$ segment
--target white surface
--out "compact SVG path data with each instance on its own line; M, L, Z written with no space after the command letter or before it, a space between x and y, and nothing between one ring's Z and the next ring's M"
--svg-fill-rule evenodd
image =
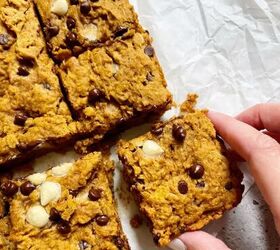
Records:
M260 102L279 101L280 97L280 1L276 0L142 0L131 0L134 4L140 17L141 22L150 32L154 38L154 46L160 61L164 69L169 88L174 96L175 101L179 103L183 101L188 92L196 92L200 94L199 106L224 112L232 115L237 113L249 106ZM258 249L270 249L272 238L267 236L270 232L264 232L261 223L249 223L260 218L259 211L252 203L252 199L247 198L251 193L249 192L242 202L236 215L232 212L225 218L232 218L230 222L223 220L215 222L209 230L217 235L217 229L224 227L231 233L225 233L225 228L220 236L229 243L234 241L233 249ZM130 218L137 212L135 205L132 201L128 204L124 199L119 199L119 210L124 229L128 236L132 250L156 250L150 234L145 226L133 230L129 223ZM60 164L73 158L73 154L70 152L62 156L54 153L36 161L36 170ZM115 179L116 198L125 188L119 170L122 167L118 164ZM250 176L246 174L246 193L252 182ZM133 134L142 132L146 130L145 126L133 130ZM250 239L250 247L245 246L248 242L241 239ZM255 230L250 230L247 225L252 225ZM273 228L273 222L269 220L268 224ZM129 131L125 136L131 136Z

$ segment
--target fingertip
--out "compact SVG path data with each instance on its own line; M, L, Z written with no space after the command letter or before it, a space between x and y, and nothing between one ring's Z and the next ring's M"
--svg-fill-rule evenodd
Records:
M187 248L185 244L184 244L182 240L178 239L175 239L169 243L168 247L173 250L187 250Z

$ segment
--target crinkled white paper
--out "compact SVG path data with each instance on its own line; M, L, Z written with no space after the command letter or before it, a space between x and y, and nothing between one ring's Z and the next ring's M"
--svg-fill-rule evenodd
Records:
M255 103L276 101L280 101L280 1L276 0L146 0L131 0L137 11L143 26L149 30L154 39L154 46L168 82L168 87L174 96L174 100L178 103L182 102L190 91L200 94L199 107L207 108L234 115ZM132 250L152 250L156 249L150 234L145 226L133 230L129 224L130 217L135 214L137 210L133 201L128 204L122 199L118 199L120 215L124 229L128 236ZM61 156L56 154L37 160L35 166L46 167L50 161L56 162ZM123 189L123 185L118 166L115 177L115 187L117 199ZM220 220L211 224L209 231L217 233L222 226L231 227ZM265 244L256 238L256 245L261 247L255 249L268 249ZM246 174L245 182L248 189L252 183L250 176ZM145 131L145 127L141 127L131 131L140 134ZM65 161L69 161L74 155L69 153L63 156ZM250 249L240 243L240 249ZM231 230L232 235L241 233ZM244 207L248 210L249 205Z

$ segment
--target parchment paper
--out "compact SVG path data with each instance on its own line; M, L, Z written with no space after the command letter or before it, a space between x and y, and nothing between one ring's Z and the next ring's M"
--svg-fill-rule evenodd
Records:
M184 100L188 92L195 92L200 95L199 107L207 108L234 115L251 105L262 102L280 101L280 1L276 0L145 0L131 0L137 11L143 26L149 30L154 39L154 45L168 82L168 87L174 96L175 101L179 103ZM150 234L145 226L133 230L129 223L130 217L137 212L133 201L128 201L128 194L124 193L125 187L120 174L121 167L114 153L113 155L117 165L117 170L115 176L115 188L119 206L119 210L124 229L128 236L132 250L152 250L156 249L152 241ZM71 161L76 156L72 151L62 156L54 153L39 159L35 163L36 169L53 165L56 161ZM148 126L142 126L126 133L122 137L129 138L146 131ZM223 221L213 222L207 230L215 234L225 225ZM246 192L254 181L247 172L245 176ZM174 110L168 113L167 117L177 112ZM247 249L242 244L239 249Z

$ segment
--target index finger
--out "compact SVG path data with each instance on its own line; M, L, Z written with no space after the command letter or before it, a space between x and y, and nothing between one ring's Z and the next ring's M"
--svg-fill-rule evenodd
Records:
M223 114L210 111L207 116L211 119L220 135L224 138L227 143L248 162L252 174L259 188L270 207L275 219L280 221L280 178L280 147L276 140L264 134L247 124L237 120L229 116Z
M280 103L269 103L265 104L258 104L248 109L237 116L236 119L237 119L246 123L254 127L259 130L264 129L266 129L271 132L280 133Z

